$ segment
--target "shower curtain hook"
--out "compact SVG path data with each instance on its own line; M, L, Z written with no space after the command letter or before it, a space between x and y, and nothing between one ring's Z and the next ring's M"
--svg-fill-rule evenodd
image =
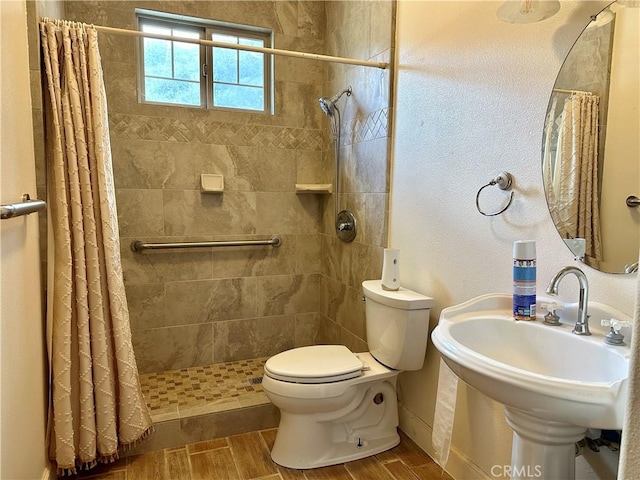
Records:
M511 174L503 170L495 179L493 179L487 184L481 187L478 191L476 197L476 207L479 213L485 216L496 216L506 211L510 206L513 200L514 192L512 191L508 202L502 209L497 212L493 213L486 213L481 210L479 203L479 196L483 189L490 186L496 185L502 190L510 190L512 186L513 182L513 178Z

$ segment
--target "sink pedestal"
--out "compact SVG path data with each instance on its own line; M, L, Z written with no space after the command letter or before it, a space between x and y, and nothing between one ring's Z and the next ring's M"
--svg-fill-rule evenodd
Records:
M582 439L586 432L586 428L555 421L541 419L512 407L505 407L505 415L507 423L514 431L512 448L511 479L538 478L571 480L575 478L575 443Z

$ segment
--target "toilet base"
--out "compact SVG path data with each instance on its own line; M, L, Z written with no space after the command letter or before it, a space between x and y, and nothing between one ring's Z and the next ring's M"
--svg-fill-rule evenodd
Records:
M271 453L271 457L274 462L284 467L296 469L309 469L322 467L339 464L360 459L380 453L390 449L396 446L400 443L400 438L397 431L387 437L370 440L361 441L362 446L358 447L357 443L349 442L343 442L332 445L332 451L327 455L319 459L317 450L314 455L307 456L307 462L302 461L302 459L291 452L287 447L279 448L274 447ZM296 451L300 452L299 445Z
M394 377L392 381L376 382L363 390L350 406L341 411L321 414L300 414L282 411L277 436L270 456L274 462L287 468L300 469L309 469L338 464L363 458L388 450L399 444L400 438L397 431L398 419Z

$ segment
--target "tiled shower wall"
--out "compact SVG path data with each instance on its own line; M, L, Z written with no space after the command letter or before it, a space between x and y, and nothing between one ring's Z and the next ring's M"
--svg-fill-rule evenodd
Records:
M367 351L364 308L361 285L363 280L381 278L383 248L387 245L388 208L390 177L390 131L392 70L329 63L327 82L323 88L325 95L332 95L349 86L354 90L351 97L344 96L338 104L341 114L341 135L340 158L341 169L340 208L352 211L356 217L358 233L353 243L343 243L335 236L333 198L325 203L321 233L322 265L322 279L325 296L321 310L327 321L323 325L325 336L330 342L345 344L353 351ZM327 19L326 42L327 54L383 62L392 62L394 42L395 1L325 2ZM326 135L323 157L325 180L332 181L334 174L334 147L330 136Z
M386 239L389 168L388 152L390 71L279 57L275 58L275 112L274 116L138 104L136 90L135 40L124 36L99 34L107 94L123 264L137 362L143 373L270 355L292 347L317 343L342 343L357 351L367 349L360 281L380 277L382 252ZM395 2L274 1L157 2L111 1L64 2L67 19L134 30L136 7L270 28L274 31L275 47L365 59L391 59ZM294 183L333 183L333 150L328 120L322 113L316 100L352 84L355 94L339 104L342 110L343 158L341 207L355 211L360 231L354 243L341 244L333 232L333 196L295 194ZM129 247L133 240L166 242L266 238L276 234L283 238L282 247L249 247L133 253ZM201 173L222 173L226 177L224 194L201 194L198 186Z
M123 36L100 35L107 94L123 262L136 358L142 372L157 371L270 355L295 346L313 343L317 334L316 315L320 305L320 277L317 266L319 250L320 199L315 195L296 196L295 181L311 181L321 167L322 119L317 101L327 68L318 62L277 58L275 62L275 116L137 104L135 40ZM270 1L249 2L67 2L67 18L134 30L136 7L274 29L275 48L291 48L320 53L324 46L324 10L322 2ZM267 238L275 234L283 236L282 247L248 247L133 253L129 247L133 240L160 242ZM224 194L201 194L198 181L202 173L222 173L225 178Z
M557 78L555 88L574 90L587 91L599 96L599 128L598 132L599 158L604 160L604 152L606 137L609 96L609 88L615 19L604 25L598 27L596 22L584 30L580 37L580 41L576 42L567 56ZM557 116L561 115L563 102L567 98L567 94L561 94L558 98Z

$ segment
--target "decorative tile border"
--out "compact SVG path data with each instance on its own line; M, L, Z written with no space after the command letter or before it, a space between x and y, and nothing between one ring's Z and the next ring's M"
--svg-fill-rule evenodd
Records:
M341 146L361 143L376 139L389 137L389 108L385 108L365 115L359 115L344 122L341 132ZM327 141L326 148L332 148L330 135L327 134Z
M309 150L322 151L323 130L252 124L238 124L201 120L182 119L114 113L110 115L110 133L115 138L209 144ZM342 145L361 143L380 138L388 138L389 108L385 108L366 115L359 115L344 123L342 133ZM326 137L330 142L330 135L325 132Z
M380 138L384 138L388 136L388 108L384 108L384 109L373 112L365 116L358 116L353 119L349 125L350 131L348 137L353 139L353 143L360 143Z
M113 113L109 115L111 136L115 138L183 142L189 142L209 144L311 150L321 151L322 147L322 131L318 129L310 129L265 125L228 123L204 120L181 119L162 117L129 115L127 114Z

